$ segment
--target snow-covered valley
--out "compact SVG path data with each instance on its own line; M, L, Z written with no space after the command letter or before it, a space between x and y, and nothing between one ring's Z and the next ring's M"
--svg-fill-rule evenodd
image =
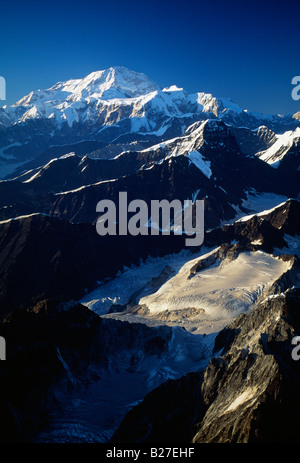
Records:
M83 78L60 82L45 90L33 91L11 106L1 108L0 185L0 334L8 337L13 360L7 372L1 363L0 395L12 423L11 434L20 429L21 439L27 439L27 425L38 430L29 436L35 442L109 442L129 411L156 394L198 375L214 376L214 369L226 377L226 362L237 361L237 378L246 378L256 358L272 380L277 369L272 364L273 335L280 332L285 343L290 333L297 333L296 312L293 305L299 277L299 118L247 112L228 99L201 92L190 94L174 85L161 89L143 74L117 67L94 72ZM204 244L188 249L176 234L100 236L96 232L97 202L105 198L116 204L124 190L131 200L142 199L149 207L152 200L202 200L204 204ZM256 378L244 389L237 380L222 409L226 418L240 408L258 400L259 382ZM166 411L166 417L182 412L192 393L191 422L199 391L187 380L187 395L174 395L176 406ZM223 364L221 346L228 350L241 325L242 341ZM284 328L283 302L289 296L291 306L291 329ZM23 384L24 402L14 392L14 384ZM217 403L211 418L218 419ZM160 414L159 403L152 410ZM253 315L258 307L259 319Z

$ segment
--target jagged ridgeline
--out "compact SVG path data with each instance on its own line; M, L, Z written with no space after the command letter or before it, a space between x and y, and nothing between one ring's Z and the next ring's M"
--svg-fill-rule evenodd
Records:
M60 82L45 90L33 91L13 105L0 109L0 372L1 442L27 442L174 443L293 442L298 440L300 406L298 396L300 378L297 345L300 334L299 309L299 179L300 124L298 115L264 115L243 110L230 100L201 92L190 94L174 85L162 89L146 76L120 66L92 73L84 78ZM163 234L159 223L155 235L150 232L150 217L143 225L148 234L101 236L96 231L98 201L107 200L118 207L120 194L125 194L129 204L137 198L151 210L151 201L204 201L204 243L198 246L186 246L185 234ZM175 217L170 216L170 228L175 231Z

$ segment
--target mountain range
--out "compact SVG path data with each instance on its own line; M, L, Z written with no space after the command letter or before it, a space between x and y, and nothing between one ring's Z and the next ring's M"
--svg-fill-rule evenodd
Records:
M0 435L3 442L47 442L176 443L292 441L296 439L299 409L296 391L300 381L298 363L291 358L292 339L299 334L299 246L300 124L299 115L265 115L244 110L228 98L220 98L202 92L190 94L175 85L162 89L145 75L121 66L91 73L86 78L59 82L48 89L33 91L11 106L0 108L0 330L7 343L7 359L0 364L0 407L6 420ZM195 247L185 247L185 236L176 234L99 236L96 231L98 201L108 199L118 206L119 192L127 192L129 202L139 198L149 206L152 200L204 200L205 231L203 245ZM15 384L24 384L21 394Z
M134 145L138 142L142 143L147 147L155 141L159 141L182 135L193 122L211 119L217 119L234 126L256 129L263 126L279 134L295 130L299 125L298 115L272 115L268 116L243 110L228 98L217 98L210 94L201 92L190 94L175 85L161 89L143 74L131 71L122 67L116 67L101 71L96 71L81 79L75 79L55 84L50 89L33 91L9 107L4 106L0 110L0 161L17 165L33 159L51 147L74 144L85 142L90 142L90 152L95 151L95 142L99 147L127 142ZM262 144L257 148L265 150L266 145ZM259 138L270 139L270 134L263 136ZM88 145L84 148L87 154Z

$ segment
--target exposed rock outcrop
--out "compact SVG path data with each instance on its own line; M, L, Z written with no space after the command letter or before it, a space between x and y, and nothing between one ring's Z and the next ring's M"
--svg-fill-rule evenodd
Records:
M295 260L293 267L277 281L249 313L240 315L236 320L220 332L215 341L214 355L205 371L188 375L177 381L169 381L150 393L141 404L130 411L113 437L113 442L183 442L206 443L263 442L297 442L299 433L300 405L299 395L300 375L300 363L292 359L292 338L300 333L299 261Z
M168 350L168 345L172 337L172 330L167 327L159 327L152 329L143 324L134 324L113 320L105 320L82 305L72 301L66 303L50 300L38 302L32 309L14 311L0 323L0 335L5 338L7 350L6 359L0 363L0 442L29 442L33 433L46 423L53 409L61 405L74 389L85 385L102 377L108 371L123 369L134 370L142 362L144 357L159 357Z

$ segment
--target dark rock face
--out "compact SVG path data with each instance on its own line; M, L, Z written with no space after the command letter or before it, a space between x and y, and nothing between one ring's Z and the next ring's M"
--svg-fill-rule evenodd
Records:
M92 287L95 283L96 274L103 268L104 259L100 243L97 239L96 231L87 224L82 224L75 227L64 221L41 215L34 215L26 218L1 224L0 228L1 266L1 317L13 310L30 305L46 297L53 297L72 298L72 294L79 295L85 288Z
M130 442L185 442L204 443L297 442L300 416L299 386L300 378L300 364L291 358L292 345L290 340L300 332L300 293L298 288L287 290L287 275L278 281L250 313L241 315L230 325L220 332L216 339L214 355L205 371L188 375L179 380L167 382L149 394L143 402L129 412L112 439L113 443ZM289 277L299 282L299 263L295 262L293 269L289 271Z
M26 429L35 429L72 386L74 380L83 381L83 377L93 379L99 375L99 369L107 368L112 364L118 365L118 352L131 348L133 353L141 349L147 354L159 354L165 351L170 332L166 326L159 333L143 325L139 326L113 320L104 320L78 304L64 305L58 302L36 302L47 296L58 296L62 301L83 292L85 287L94 286L96 278L113 275L125 261L129 262L142 255L142 250L149 249L162 255L177 247L168 236L165 241L150 241L145 249L142 241L132 241L132 248L116 242L103 243L98 235L92 238L92 224L73 224L40 214L1 224L2 318L9 312L14 312L3 320L0 327L0 336L4 336L9 348L7 353L8 361L1 363L1 408L7 424L2 434L4 441L26 439ZM184 442L239 442L272 440L272 433L279 439L272 417L278 413L287 431L281 431L282 440L295 437L287 422L289 416L294 427L298 416L292 402L296 403L298 364L290 359L291 338L300 332L298 290L287 290L298 285L296 262L294 268L273 285L272 289L253 312L242 316L220 333L216 340L215 355L205 372L189 374L180 381L169 381L146 397L145 402L131 411L114 437L115 441ZM262 246L284 244L284 234L298 234L298 201L289 201L264 216L256 217L210 233L210 239L215 243L224 243L211 259L236 258L240 251L251 248L252 239L262 238ZM106 258L108 248L112 261ZM243 404L247 405L244 412L240 413ZM201 271L196 265L192 272ZM14 290L18 281L19 291Z
M112 443L146 442L155 443L171 442L178 443L186 442L203 443L266 442L297 442L300 413L299 391L300 371L300 364L291 358L292 338L300 334L300 320L299 261L296 257L282 255L280 259L293 261L292 268L282 275L267 291L263 292L249 313L241 315L217 335L212 359L205 371L188 375L176 381L169 381L156 389L146 396L143 402L129 412L113 436ZM297 201L290 200L268 213L209 232L207 240L212 244L224 243L199 266L197 262L192 269L190 277L218 259L228 258L235 259L242 250L257 250L257 245L252 245L253 240L261 239L261 243L258 247L272 251L275 246L282 247L286 245L284 238L285 234L298 235L300 226L295 219L299 214L299 205Z
M126 265L136 264L150 255L154 257L161 256L174 252L178 252L183 248L185 236L181 235L159 236L99 236L96 231L96 227L88 223L72 224L64 220L38 214L0 224L0 318L18 308L26 308L45 298L58 298L64 300L82 297L86 291L93 289L97 282L112 277Z
M198 421L201 414L201 410L204 410L204 404L199 392L203 379L203 373L191 373L176 381L169 380L147 395L141 404L135 407L127 414L118 430L115 433L112 439L112 443L160 443L177 444L190 442L195 430L195 426Z
M243 127L232 127L231 129L234 135L241 150L245 154L250 155L254 155L258 152L262 151L268 148L275 140L275 133L269 129L265 126L261 126L256 130L251 130L247 128Z
M95 225L98 217L96 206L101 199L111 199L118 208L119 192L127 192L129 201L143 199L150 209L151 200L198 199L205 202L205 246L217 250L191 267L189 278L220 261L236 259L241 252L261 250L276 255L287 251L291 235L295 244L299 233L299 201L292 198L276 209L220 228L220 223L234 219L238 211L252 213L244 207L251 195L262 193L280 194L290 198L300 197L299 141L280 149L275 155L286 154L275 169L255 155L273 145L277 134L299 127L299 115L267 118L226 108L221 100L214 99L210 106L212 112L202 112L203 106L183 93L175 113L150 101L135 109L133 104L88 102L86 107L93 117L81 117L71 125L66 120L60 125L51 118L26 118L22 123L12 124L2 107L0 117L6 123L0 127L1 145L5 157L13 163L25 162L17 171L0 184L0 334L7 342L7 360L0 363L0 439L4 442L29 441L31 434L47 419L52 408L60 404L74 388L96 380L112 369L134 371L143 359L156 355L171 370L173 358L167 354L174 332L167 326L154 327L97 316L76 301L102 281L113 277L126 266L139 263L150 256L157 257L181 251L185 246L185 236L98 236ZM299 302L299 264L297 258L290 255L280 255L281 259L290 261L294 266L261 295L249 313L240 316L217 335L212 359L207 368L165 383L146 396L144 401L127 415L113 438L112 442L197 442L283 442L297 440L300 404L299 398L300 364L291 359L291 338L300 333ZM147 305L138 305L143 288L132 293L128 304L112 306L111 311L135 321L136 314L149 315ZM158 277L149 279L147 291L153 293L170 277L173 270L166 266ZM180 310L183 319L201 315L205 310L194 307L192 303ZM176 322L179 310L161 311L159 322ZM16 108L18 120L27 109L26 99ZM140 125L141 109L149 127ZM146 362L150 377L153 371L151 362ZM179 377L162 373L158 378Z
M123 176L132 174L138 171L142 166L147 167L151 162L162 159L159 154L150 152L145 153L139 152L128 151L113 160L101 159L96 159L86 156L81 157L74 154L58 159L52 159L49 163L40 166L35 169L27 171L10 182L6 182L1 185L6 201L14 201L14 197L10 196L11 190L8 185L13 181L15 195L17 188L21 189L22 194L26 193L31 190L37 195L43 195L48 192L57 193L73 190L106 180L113 180ZM21 185L16 182L28 182Z
M6 339L7 351L6 360L0 364L1 377L0 386L2 402L0 410L9 410L11 418L9 424L1 419L1 442L16 442L26 440L31 432L37 429L46 418L50 410L58 404L60 397L72 387L73 374L81 370L75 366L80 361L87 369L90 353L84 345L89 337L94 333L99 322L95 316L86 312L79 307L66 311L55 308L59 305L45 301L40 303L31 311L22 310L14 313L1 322L0 327L1 335ZM62 360L64 355L68 362L73 359L72 373L67 371Z
M5 338L7 347L6 361L0 363L0 407L1 413L0 442L9 442L28 441L33 433L46 422L52 409L58 406L74 389L98 378L109 369L120 367L120 358L124 360L126 351L128 364L121 367L129 368L137 362L136 352L141 351L145 356L155 355L160 356L166 349L171 337L171 330L167 327L162 327L152 330L145 325L131 324L114 320L105 320L78 303L71 301L64 303L52 300L38 302L32 309L16 311L5 318L0 324L0 335Z
M220 243L228 243L236 241L238 247L250 250L261 249L267 252L272 252L274 247L283 248L286 244L284 238L284 234L295 235L299 234L299 226L297 218L300 212L300 203L296 200L287 200L284 204L265 214L255 215L246 220L229 225L213 230L206 234L205 242L210 245L216 245Z
M221 364L212 363L205 373L204 381L206 385L204 389L207 395L207 387L212 381L212 389L207 396L208 408L193 438L193 442L294 442L298 441L299 401L297 392L299 381L300 367L291 357L291 338L298 332L299 322L299 312L294 320L290 316L299 306L299 291L289 292L285 295L261 303L252 315L238 319L230 328L238 332L229 349L221 360ZM214 379L223 370L217 385ZM249 346L246 341L252 334L253 339ZM211 401L211 393L215 397Z
M234 218L236 212L232 204L241 206L241 201L246 198L246 192L253 188L258 191L282 194L292 197L297 197L299 188L299 172L297 168L299 161L297 153L283 160L279 168L275 169L254 156L245 155L241 150L232 130L221 121L207 121L204 127L195 125L185 132L184 136L176 138L169 143L142 151L126 151L115 159L92 159L86 156L80 157L75 155L53 161L30 172L26 172L15 179L0 183L0 218L5 219L35 212L40 212L57 216L73 222L87 222L94 223L96 216L95 210L98 200L106 198L117 202L118 191L127 191L130 199L143 199L149 204L151 199L190 199L197 191L198 199L206 198L206 226L210 228L219 226L221 220ZM209 178L184 155L184 145L187 141L192 150L201 150L201 155L210 165L212 174ZM165 159L175 149L180 149L182 155Z

